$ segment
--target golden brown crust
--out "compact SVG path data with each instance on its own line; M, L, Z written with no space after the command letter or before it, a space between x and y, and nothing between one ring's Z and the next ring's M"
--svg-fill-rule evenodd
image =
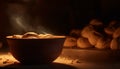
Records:
M100 20L96 19L92 19L89 24L96 26L103 26L103 24Z
M98 32L94 32L96 31L92 32L93 33L89 34L89 38L88 39L91 44L95 46L98 40L99 39L103 37L102 34L101 34Z
M120 27L118 28L117 28L113 34L113 38L117 38L120 37Z
M80 37L81 35L81 29L72 29L70 32L70 36L76 37Z
M94 31L95 31L93 26L91 25L87 25L89 26L84 27L82 31L81 30L81 35L82 37L89 38L90 33Z
M110 49L113 50L118 50L118 42L117 38L113 38L115 39L112 39L110 46Z
M67 47L73 47L77 45L77 39L73 37L66 37L65 42L64 40L64 45L62 46Z
M105 33L108 35L113 35L114 31L115 33L115 28L113 27L107 27L105 28L104 29Z
M79 39L78 37L77 43L77 47L82 48L89 48L93 47L90 43L87 38L81 37Z
M110 45L111 39L107 38L109 39L105 38L101 38L97 41L97 45L96 43L95 48L100 49L106 49L110 48Z

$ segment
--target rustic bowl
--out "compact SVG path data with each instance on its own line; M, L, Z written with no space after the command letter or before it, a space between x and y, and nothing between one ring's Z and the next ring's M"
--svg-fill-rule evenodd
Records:
M63 44L65 39L64 35L62 38L61 36L57 38L51 38L35 39L23 39L11 38L7 37L6 40L7 38L8 45L10 49L10 51L14 58L15 58L19 61L21 62L19 63L26 64L45 64L52 63L61 53L63 46Z

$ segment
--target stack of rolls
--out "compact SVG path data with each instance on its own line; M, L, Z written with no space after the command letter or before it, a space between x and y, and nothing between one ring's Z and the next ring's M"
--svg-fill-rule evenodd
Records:
M119 21L113 20L108 23L110 24L105 27L103 24L103 22L97 19L94 19L90 21L89 24L88 24L82 29L75 29L71 30L70 35L71 36L73 37L67 37L64 43L64 47L74 47L87 49L89 48L104 49L119 50L120 48L120 43L119 45L120 41L120 25ZM101 30L102 30L102 32L98 31Z

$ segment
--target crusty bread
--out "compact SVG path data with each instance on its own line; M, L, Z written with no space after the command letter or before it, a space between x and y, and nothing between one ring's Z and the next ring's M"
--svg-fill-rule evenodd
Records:
M108 35L113 35L114 31L115 33L115 28L113 27L107 27L105 28L104 29L105 33Z
M110 45L110 49L112 50L116 50L120 49L120 38L113 38Z
M80 37L81 35L81 29L72 29L70 32L70 36L76 37Z
M89 24L96 26L102 26L103 24L100 20L96 19L92 19Z
M77 47L82 48L89 48L93 47L90 43L87 38L81 37L79 39L78 37L77 43Z
M107 38L100 38L99 40L98 38L97 45L96 43L95 48L100 49L106 49L110 48L110 45L111 39Z
M81 36L87 38L89 38L89 34L93 31L95 31L93 26L91 25L87 25L89 26L84 27L82 31L81 32Z
M93 31L93 32L89 34L89 38L88 39L91 44L95 46L98 40L98 39L102 38L102 34L98 33L100 32Z
M113 27L116 28L120 27L120 22L117 20L111 20L109 24L109 27Z
M73 37L66 37L65 41L63 46L66 47L72 47L77 46L77 39Z
M110 21L108 26L105 28L104 29L105 33L109 35L113 35L113 34L118 27L119 27L119 23L115 20L111 20L113 21Z
M117 38L120 37L120 27L118 28L117 28L113 34L113 38Z

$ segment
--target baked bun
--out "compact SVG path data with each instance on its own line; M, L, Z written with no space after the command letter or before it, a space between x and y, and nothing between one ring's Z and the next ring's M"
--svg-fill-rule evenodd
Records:
M112 27L116 28L120 27L120 22L116 20L112 20L111 22L110 20L109 26Z
M105 33L109 35L113 35L113 34L118 27L119 27L119 23L115 20L111 20L113 21L110 21L109 25L105 28L104 29Z
M96 43L95 48L100 49L106 49L110 48L110 45L111 39L107 38L109 39L105 38L100 38L99 40L98 38L97 45Z
M90 33L94 31L95 31L93 26L91 25L87 25L89 26L84 27L82 31L81 30L81 35L82 37L89 38Z
M113 35L114 31L115 33L115 28L113 27L107 27L105 28L104 29L105 33L108 35Z
M100 20L96 19L92 19L89 24L93 25L94 26L103 26L103 24Z
M95 46L98 40L103 37L102 34L98 33L100 32L93 31L93 32L89 34L89 38L88 39L90 43L90 44Z
M77 46L77 39L73 37L69 37L71 36L67 37L66 38L63 46L66 47L72 47Z
M77 37L77 38L81 36L81 29L72 29L70 32L70 36Z
M117 28L113 34L113 38L117 38L120 37L120 27L118 28Z
M90 43L87 38L81 37L79 39L78 37L77 43L77 47L82 48L89 48L93 47Z
M110 45L110 49L112 50L116 50L120 49L120 38L113 38Z

